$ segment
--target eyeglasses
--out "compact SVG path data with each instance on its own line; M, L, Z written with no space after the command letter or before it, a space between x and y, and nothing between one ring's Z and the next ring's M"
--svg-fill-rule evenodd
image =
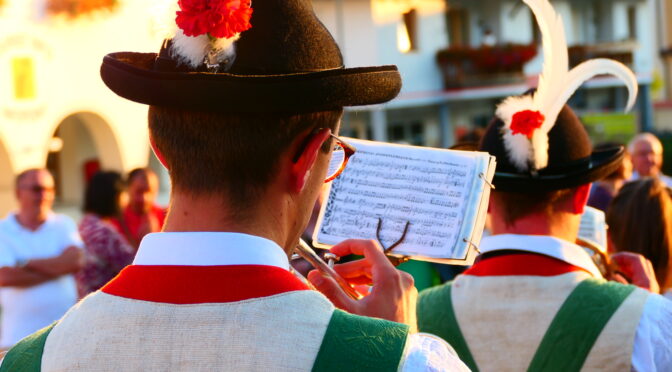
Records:
M31 185L33 186L28 186L20 187L20 189L30 191L34 193L50 192L54 192L54 187L49 187L38 185Z
M356 152L356 148L335 135L331 134L330 135L335 141L327 173L327 177L324 182L325 183L330 182L339 176L344 170L351 156ZM296 163L305 149L312 136L313 136L325 128L318 128L305 139L303 144L299 147L300 149L293 158L293 162Z
M339 176L344 171L351 156L356 152L356 148L335 135L331 134L329 135L335 140L335 144L332 153L327 174L328 176L324 182L326 183L330 182Z

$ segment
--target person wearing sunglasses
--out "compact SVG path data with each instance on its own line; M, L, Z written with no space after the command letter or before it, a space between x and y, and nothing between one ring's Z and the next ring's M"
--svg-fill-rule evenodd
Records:
M312 290L289 271L288 256L293 253L324 183L340 173L354 149L337 136L344 106L372 105L392 100L402 87L396 66L345 68L338 45L313 12L311 0L217 1L180 0L175 37L165 41L159 53L113 53L104 58L100 74L109 88L126 99L149 105L149 135L154 152L170 174L172 185L170 207L162 232L144 236L134 262L100 290L88 296L53 327L36 334L22 346L22 361L38 359L42 370L81 371L385 371L467 370L445 341L435 337L414 333L416 294L411 276L395 269L375 242L349 239L333 248L335 255L360 254L366 259L341 266L341 275L358 284L373 283L372 292L362 300L351 300L337 284L313 271L308 279L328 296ZM10 350L0 368L0 372L21 366L18 350Z
M54 179L46 169L30 169L18 174L15 185L18 210L0 221L0 304L2 311L0 329L0 347L5 348L10 347L26 336L58 320L77 300L76 286L73 274L81 268L83 263L82 241L78 233L76 224L67 216L51 212L54 198Z

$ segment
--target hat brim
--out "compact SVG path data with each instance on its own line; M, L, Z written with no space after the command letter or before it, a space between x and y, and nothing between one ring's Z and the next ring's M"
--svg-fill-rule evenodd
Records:
M335 69L323 71L277 75L239 75L224 73L184 72L161 72L152 69L157 55L153 53L119 52L105 56L101 68L101 78L110 89L122 97L142 104L197 110L231 112L296 112L329 110L349 106L380 104L395 98L401 89L401 78L396 66L385 66Z
M593 152L587 162L587 166L577 167L572 170L566 170L561 174L544 173L542 169L536 176L501 172L496 172L493 181L497 191L512 192L529 192L552 191L571 188L596 181L603 178L616 171L620 166L625 152L622 147L615 147L615 148L598 151Z

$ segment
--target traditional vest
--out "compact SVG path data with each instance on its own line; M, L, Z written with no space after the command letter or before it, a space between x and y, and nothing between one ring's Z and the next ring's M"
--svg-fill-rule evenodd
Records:
M341 370L364 371L396 371L402 359L408 332L407 326L382 320L356 316L338 310L322 295L308 289L287 271L276 267L247 265L198 267L182 266L129 266L102 290L87 297L67 313L59 322L23 340L8 352L0 368L0 372L13 371L31 372L122 371L208 371L222 369L240 371L331 371Z
M464 362L474 371L630 371L632 353L636 329L648 294L645 290L593 278L586 272L558 260L538 255L517 255L490 258L480 262L464 275L459 276L454 282L422 292L418 304L418 326L420 331L436 334L450 343Z

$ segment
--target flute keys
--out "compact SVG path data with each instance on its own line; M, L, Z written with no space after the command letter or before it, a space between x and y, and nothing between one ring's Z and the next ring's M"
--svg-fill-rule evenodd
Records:
M332 253L325 253L324 255L324 259L327 260L327 263L329 267L333 268L336 261L337 263L340 259L340 257Z

